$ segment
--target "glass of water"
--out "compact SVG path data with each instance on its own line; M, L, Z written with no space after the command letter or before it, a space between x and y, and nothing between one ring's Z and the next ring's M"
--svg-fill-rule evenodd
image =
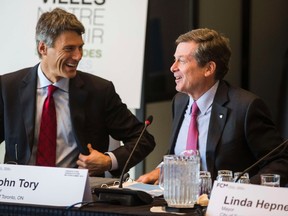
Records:
M212 182L211 175L209 171L200 171L199 177L200 175L199 190L199 196L203 194L207 194L209 198L210 196L212 186Z
M230 170L218 170L218 175L216 179L218 179L216 180L222 182L224 181L229 182L233 182L233 172Z
M280 187L280 175L278 174L261 174L261 185L273 187Z
M238 180L238 176L243 172L235 172L234 175L234 181L235 183L237 179L237 183L242 183L249 184L250 182L249 178L249 174L248 173L244 173Z

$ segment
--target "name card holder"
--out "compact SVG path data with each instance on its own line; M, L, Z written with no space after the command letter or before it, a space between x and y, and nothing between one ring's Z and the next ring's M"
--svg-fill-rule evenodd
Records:
M206 216L241 216L259 215L272 216L280 216L288 215L288 200L287 198L288 188L275 187L271 187L259 185L247 184L243 184L228 182L219 182L215 181L212 189L211 196L207 210Z
M88 170L84 169L60 168L56 168L35 166L0 164L0 202L4 202L26 204L44 205L53 206L70 206L80 202L88 201L87 202L92 201L92 197L88 175Z

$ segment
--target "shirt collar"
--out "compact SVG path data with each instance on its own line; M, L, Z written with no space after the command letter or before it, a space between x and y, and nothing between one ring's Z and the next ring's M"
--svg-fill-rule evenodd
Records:
M196 101L200 112L205 114L212 104L219 84L219 81L218 81L206 92ZM190 95L189 100L189 107L188 105L189 110L192 110L191 107L194 101L194 100Z
M66 92L69 92L69 79L67 78L63 78L61 79L57 82L53 84L50 80L48 80L46 76L44 74L41 68L41 63L38 67L37 73L38 75L37 88L43 88L48 86L52 84L52 85L56 86L60 89Z

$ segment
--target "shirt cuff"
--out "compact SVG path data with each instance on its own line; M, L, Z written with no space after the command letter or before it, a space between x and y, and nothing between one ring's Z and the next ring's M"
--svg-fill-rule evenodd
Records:
M105 152L104 154L109 156L111 159L111 164L112 162L110 170L107 171L112 171L118 169L118 162L115 156L112 152Z

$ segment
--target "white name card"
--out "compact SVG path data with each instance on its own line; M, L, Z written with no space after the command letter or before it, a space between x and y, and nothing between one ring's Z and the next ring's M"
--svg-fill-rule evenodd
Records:
M288 215L288 201L287 196L288 192L288 188L272 187L257 185L248 184L244 184L225 182L219 182L215 181L213 187L209 204L207 209L206 216L253 216L257 215L266 216L283 216Z
M84 169L58 168L31 166L18 165L0 164L0 202L46 205L57 206L69 206L84 201L93 201L88 178L88 171Z

